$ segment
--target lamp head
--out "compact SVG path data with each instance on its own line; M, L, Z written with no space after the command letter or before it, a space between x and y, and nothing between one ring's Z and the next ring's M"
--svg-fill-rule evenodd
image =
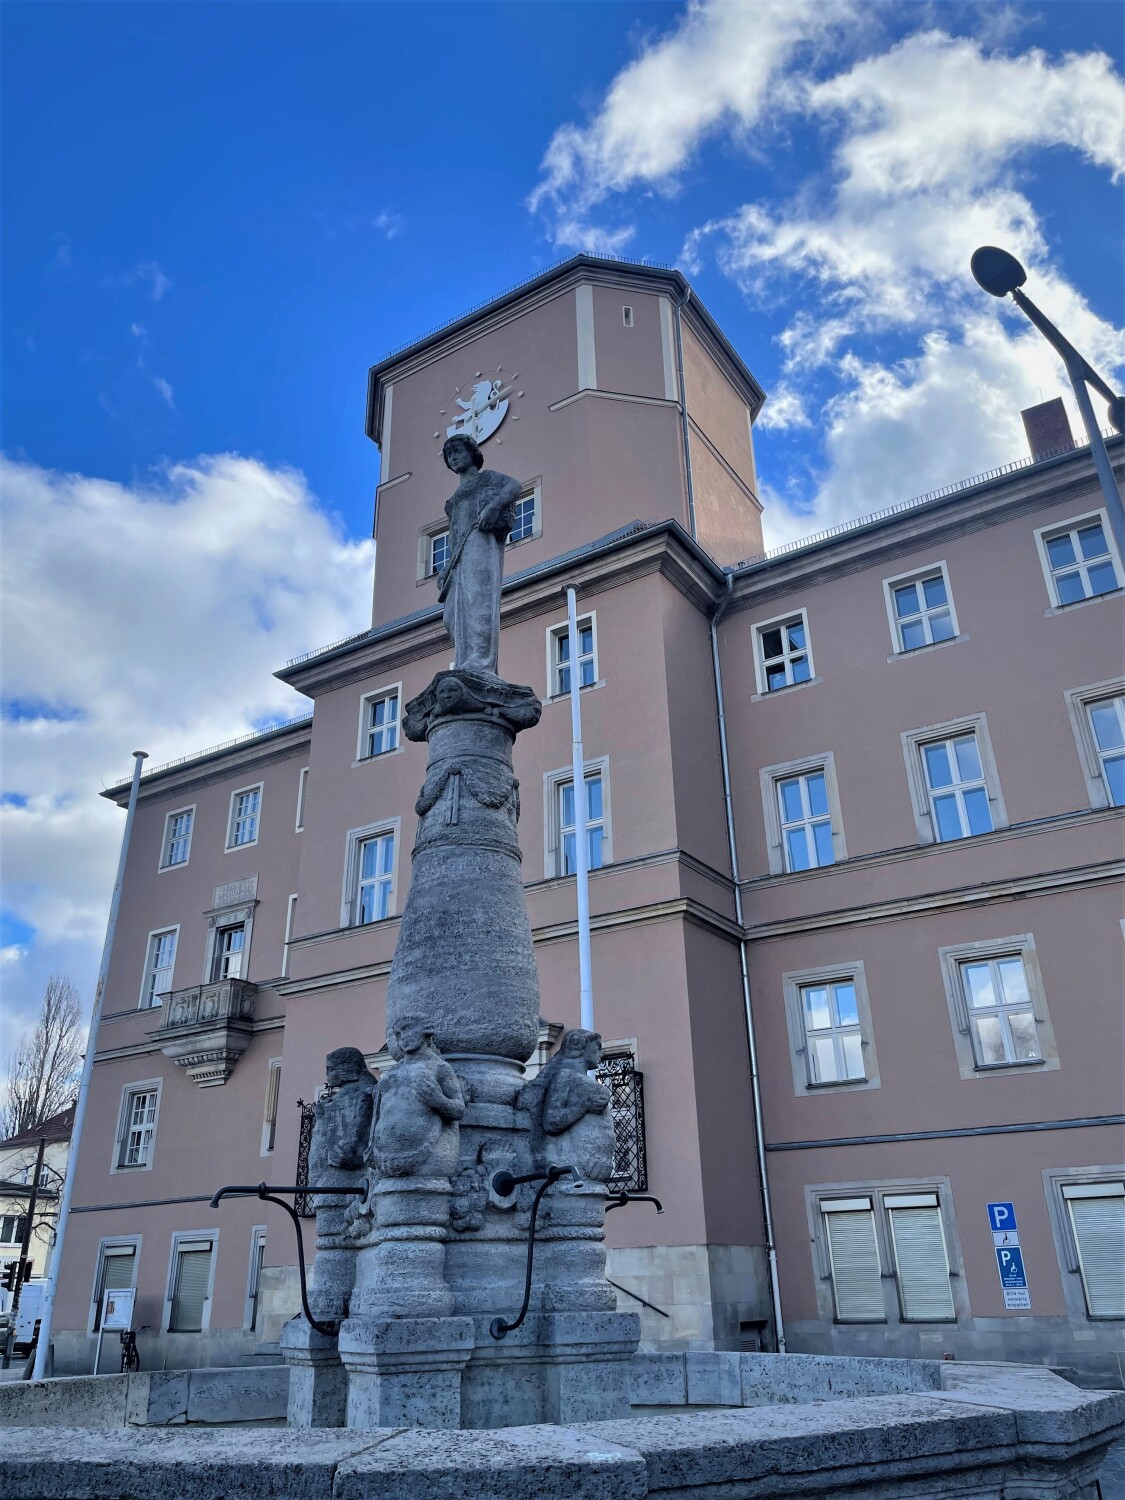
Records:
M1018 260L1008 252L995 246L984 246L977 249L971 257L970 267L973 277L984 290L996 297L1003 297L1024 284L1027 278L1025 270Z
M1109 419L1114 428L1120 433L1125 433L1125 396L1119 396L1113 398L1108 407Z

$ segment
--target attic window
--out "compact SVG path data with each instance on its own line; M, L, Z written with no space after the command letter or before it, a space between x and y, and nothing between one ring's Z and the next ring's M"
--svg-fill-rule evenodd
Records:
M633 307L625 304L622 309L623 317L623 323L626 328L633 328Z

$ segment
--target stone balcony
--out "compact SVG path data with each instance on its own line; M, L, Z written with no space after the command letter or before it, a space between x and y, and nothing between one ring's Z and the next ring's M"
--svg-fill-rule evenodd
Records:
M171 992L165 997L160 1025L148 1034L159 1044L163 1053L185 1071L202 1088L224 1085L252 1038L257 987L248 981L229 979Z

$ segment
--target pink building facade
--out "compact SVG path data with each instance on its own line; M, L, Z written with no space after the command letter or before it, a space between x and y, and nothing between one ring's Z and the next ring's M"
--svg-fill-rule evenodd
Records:
M424 750L402 738L401 709L450 659L432 577L445 556L441 443L450 428L475 423L488 462L523 485L504 586L500 672L544 698L541 724L517 743L524 881L542 987L540 1062L578 1013L568 673L582 682L596 1021L617 1074L622 1183L646 1183L666 1212L634 1204L608 1217L609 1273L649 1342L702 1348L775 1347L779 1309L789 1350L1040 1360L1120 1383L1125 1335L1125 1185L1122 861L1125 790L1124 583L1088 450L1060 453L765 557L752 438L764 393L678 273L579 257L373 367L367 429L380 448L372 629L292 663L278 674L306 699L300 721L146 774L134 826L56 1313L56 1369L90 1370L103 1290L135 1284L144 1364L236 1364L274 1355L281 1323L298 1308L292 1226L252 1198L208 1206L224 1183L300 1181L300 1122L333 1047L356 1044L382 1066L386 983L406 894ZM577 588L583 637L577 665L564 653L567 585ZM1011 1205L1018 1239L997 1247L988 1204Z

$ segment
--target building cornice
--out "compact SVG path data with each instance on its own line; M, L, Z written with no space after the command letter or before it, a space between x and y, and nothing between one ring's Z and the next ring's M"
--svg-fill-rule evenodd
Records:
M311 743L312 715L296 723L283 725L247 739L192 755L142 775L138 795L139 802L197 790L216 781L228 779L235 771L249 771L288 757ZM131 782L122 782L101 792L101 796L123 807L128 804Z

